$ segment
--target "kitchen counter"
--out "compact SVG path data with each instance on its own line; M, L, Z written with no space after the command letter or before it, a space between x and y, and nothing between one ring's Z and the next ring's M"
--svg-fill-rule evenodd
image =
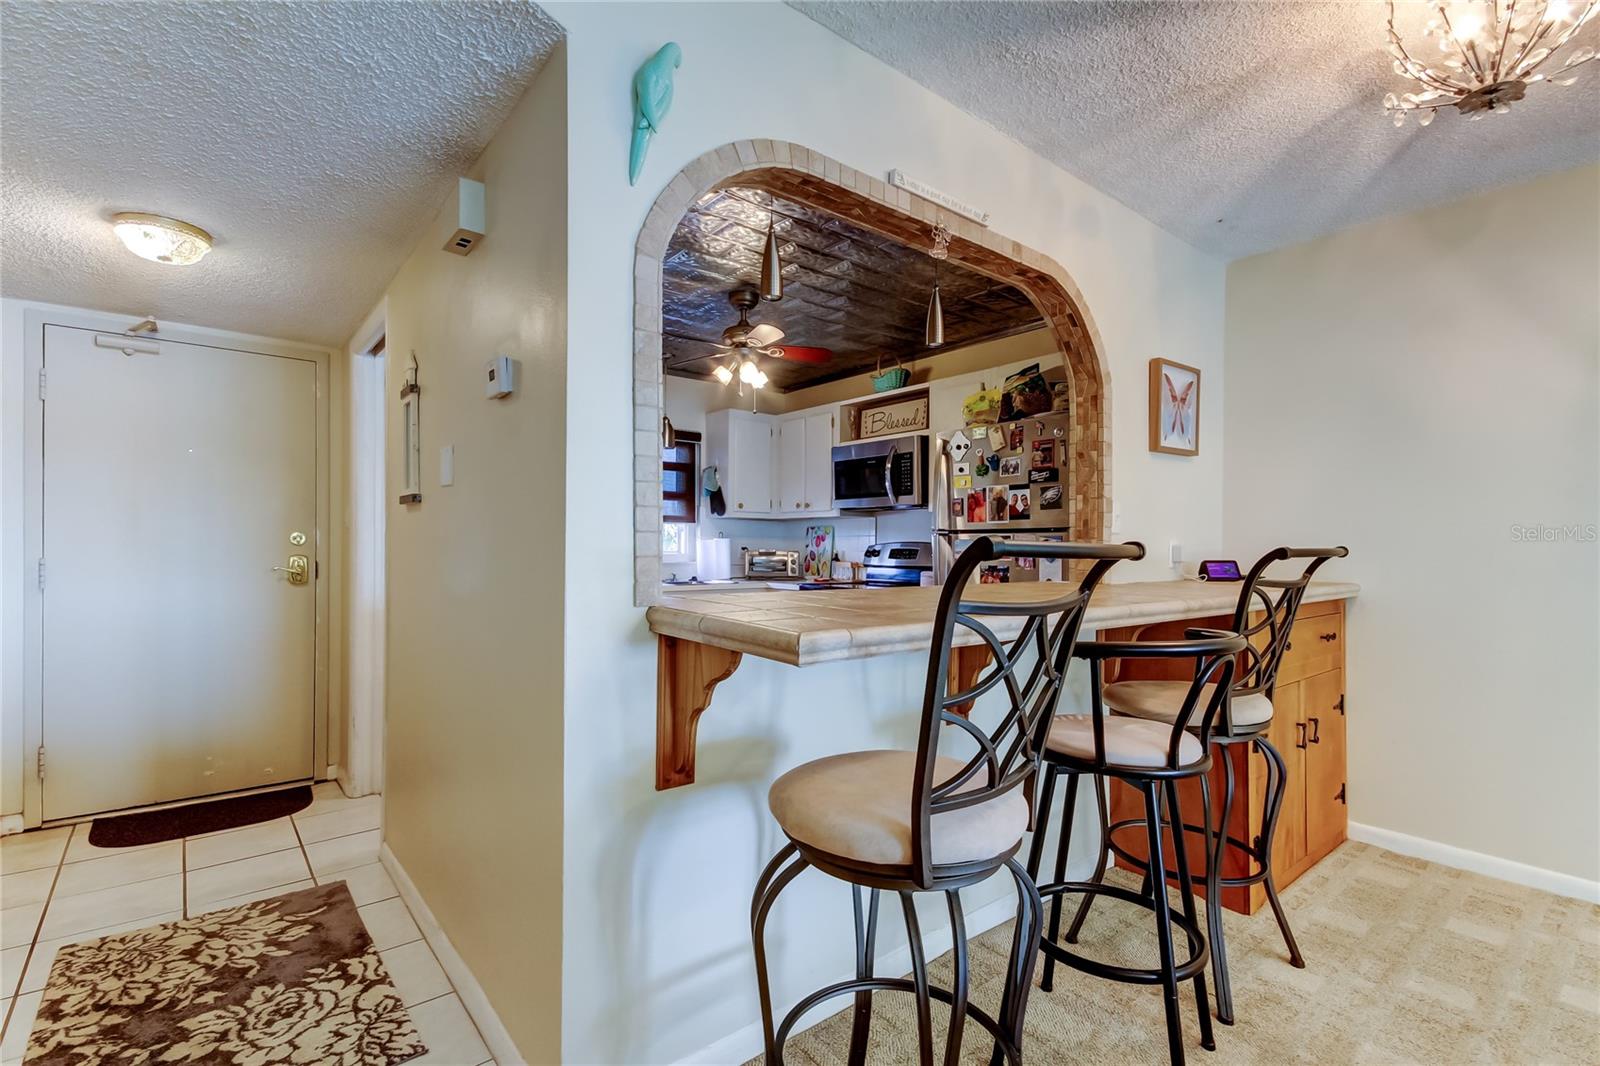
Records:
M798 667L907 652L926 652L930 645L940 588L934 587L787 591L698 591L691 594L670 593L646 612L649 629L658 636L658 704L657 789L671 788L694 781L695 728L717 685L732 675L744 654ZM1085 613L1084 636L1099 630L1145 623L1232 615L1240 585L1171 579L1159 582L1101 583ZM974 678L989 654L970 630L958 629L955 669ZM974 585L970 598L1002 602L1039 597L1037 583ZM1303 603L1354 599L1360 586L1346 581L1312 581ZM1017 622L994 627L1001 640L1015 635Z
M669 593L646 613L651 632L798 666L929 648L940 590L937 586L897 589L848 589L805 591L756 591L696 592L690 597ZM1094 594L1084 620L1084 632L1147 621L1208 617L1231 613L1237 601L1239 584L1175 580L1158 582L1102 583ZM1037 583L974 585L972 599L1004 602L1039 597ZM1313 581L1303 602L1350 599L1358 593L1359 586L1349 582ZM963 629L956 643L978 644L977 635ZM1002 639L1015 634L997 629Z

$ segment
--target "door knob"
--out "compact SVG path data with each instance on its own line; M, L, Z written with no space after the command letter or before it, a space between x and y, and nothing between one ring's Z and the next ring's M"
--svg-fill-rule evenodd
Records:
M293 585L306 585L309 580L309 557L299 554L288 557L288 566L276 566L272 568L274 572L285 572L288 576L288 582Z

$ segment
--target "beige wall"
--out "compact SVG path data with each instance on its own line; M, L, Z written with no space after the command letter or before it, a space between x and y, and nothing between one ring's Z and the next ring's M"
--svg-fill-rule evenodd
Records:
M1600 878L1600 808L1596 802L1596 767L1600 765L1600 691L1597 687L1600 473L1600 169L1592 166L1362 227L1232 264L1227 275L1225 537L1229 553L1245 557L1276 542L1346 543L1352 556L1325 569L1363 584L1349 627L1349 804L1353 822L1594 882ZM1553 541L1530 541L1517 527L1579 527Z
M546 1062L559 1058L561 988L563 507L566 455L566 60L558 48L470 174L487 186L487 236L465 259L440 250L454 224L441 213L426 230L387 293L390 395L397 392L407 356L414 351L421 365L422 503L389 506L385 839L473 972L527 1061ZM503 401L484 398L483 363L499 352L521 361L517 393ZM455 484L439 486L439 448L454 446ZM390 407L388 456L400 456L398 403ZM399 496L402 472L392 460L387 467L391 502Z

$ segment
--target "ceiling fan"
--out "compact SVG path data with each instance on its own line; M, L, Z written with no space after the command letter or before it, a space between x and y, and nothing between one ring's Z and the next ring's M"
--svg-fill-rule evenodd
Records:
M741 286L728 293L729 303L739 312L739 321L723 330L719 352L710 358L723 358L727 360L714 368L713 375L724 385L731 384L737 376L741 389L746 383L756 390L768 384L768 377L759 367L755 355L811 364L823 364L832 360L833 352L826 348L779 344L785 335L782 329L769 323L750 324L747 313L761 303L758 291L754 286Z

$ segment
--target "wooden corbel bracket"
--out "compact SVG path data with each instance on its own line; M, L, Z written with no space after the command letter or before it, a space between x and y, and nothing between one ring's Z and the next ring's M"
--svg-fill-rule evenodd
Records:
M696 736L699 717L709 705L715 687L734 673L742 658L742 653L669 636L658 636L658 701L656 789L663 790L693 783L695 779Z

